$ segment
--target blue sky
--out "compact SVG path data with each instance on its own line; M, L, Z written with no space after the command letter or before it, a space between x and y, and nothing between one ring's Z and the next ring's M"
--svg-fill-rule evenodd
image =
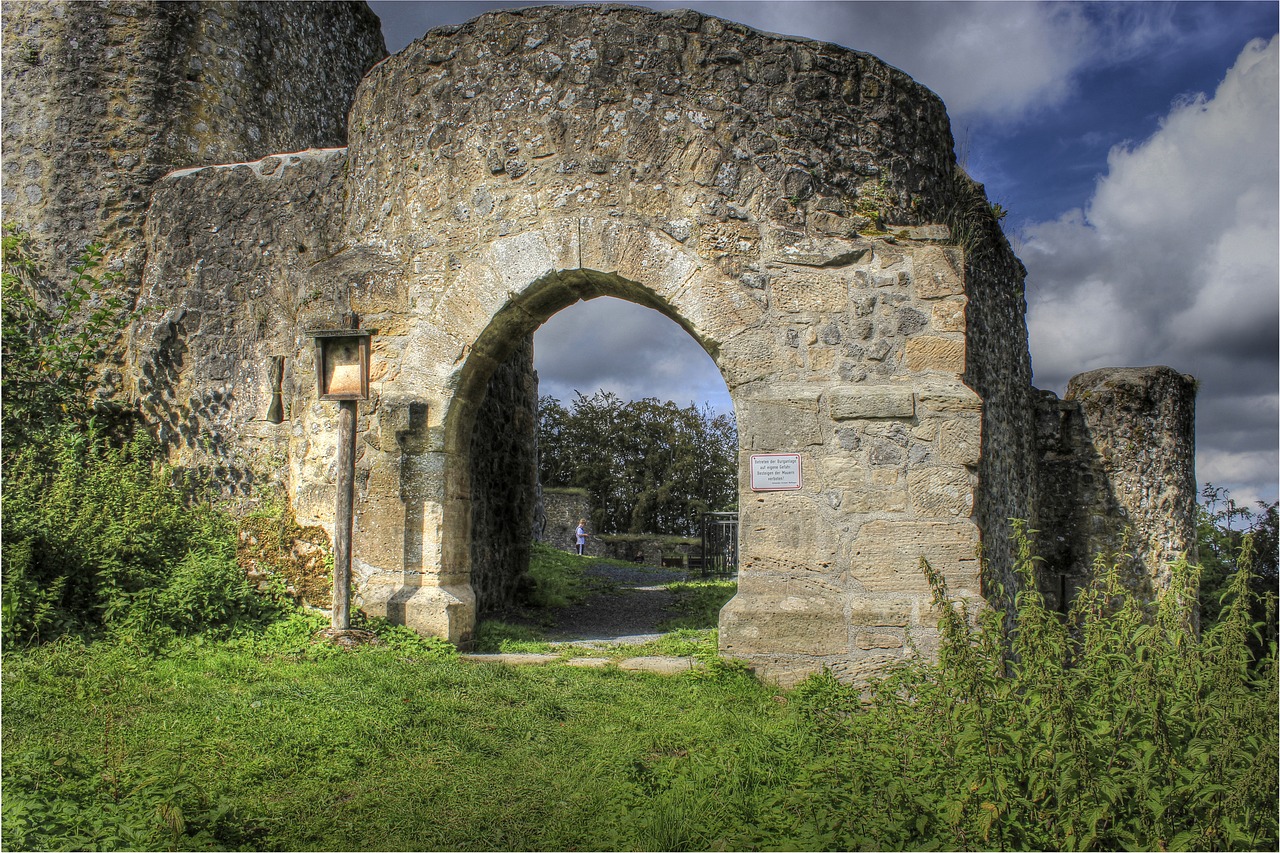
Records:
M1036 386L1062 392L1069 376L1097 367L1166 364L1197 377L1197 479L1230 487L1238 501L1275 500L1280 473L1278 387L1280 383L1280 129L1277 3L1080 3L726 2L638 3L653 8L693 8L767 31L817 38L874 54L934 90L948 106L961 163L1009 213L1004 229L1027 268L1028 321ZM534 345L543 391L565 399L603 387L629 397L652 396L729 408L727 393L711 361L676 325L649 310L603 298L565 309L540 329ZM533 3L469 2L372 2L392 53L436 26L460 23L485 11Z

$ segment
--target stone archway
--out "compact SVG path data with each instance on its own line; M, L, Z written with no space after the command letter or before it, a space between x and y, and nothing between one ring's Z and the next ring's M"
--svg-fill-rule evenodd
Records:
M695 13L661 14L633 8L567 7L488 15L458 29L435 32L372 70L351 109L350 147L171 175L158 185L151 210L145 303L164 307L134 330L139 393L163 417L194 419L227 439L220 458L283 456L286 486L301 517L325 524L332 515L331 412L315 400L308 330L352 309L375 335L373 397L361 411L355 553L360 604L424 632L465 643L474 624L476 604L470 581L467 442L485 384L511 342L578 298L609 294L654 307L676 320L713 357L733 398L740 434L741 567L739 593L721 614L721 648L786 681L825 665L851 678L918 648L928 653L936 633L918 557L926 554L960 596L981 595L976 556L980 522L1025 514L1027 456L1012 438L1024 417L1025 330L1017 332L1022 280L1006 248L968 239L993 255L976 267L937 221L956 205L957 184L944 111L935 97L878 60L833 46L769 36ZM752 492L751 456L788 453L800 458L800 489ZM286 423L265 423L272 359L282 359ZM220 386L235 387L190 418L173 400ZM178 462L200 464L198 445L177 448ZM981 455L983 442L1016 448L1004 457Z
M357 5L337 4L318 44L314 15L245 7L231 28L206 5L121 21L87 5L69 28L60 9L28 4L17 24L39 29L50 63L5 73L5 94L58 136L21 153L27 193L10 205L62 267L70 238L104 228L128 279L121 292L147 311L131 329L122 385L178 467L195 469L238 501L265 483L285 490L302 521L332 523L332 413L315 399L310 330L353 310L379 332L358 450L357 566L372 601L434 633L462 640L469 610L465 557L451 531L463 492L452 416L473 403L492 322L521 324L543 312L536 282L592 269L661 302L715 355L742 421L743 471L752 453L789 452L803 459L803 489L743 496L744 563L739 595L722 614L722 648L785 682L825 664L850 679L907 654L907 639L927 655L935 639L917 558L927 555L960 595L979 595L974 547L980 530L988 578L1014 591L1012 517L1056 532L1045 557L1048 586L1060 604L1089 574L1094 555L1122 549L1132 527L1137 588L1160 593L1168 560L1195 546L1194 381L1166 367L1096 371L1074 379L1064 399L1031 388L1022 270L982 190L957 167L945 108L935 95L872 56L830 44L768 34L698 12L582 5L498 11L427 35L371 69L350 97L360 71L381 56L374 18ZM101 122L83 111L87 89L124 103L121 157L49 160L50 152L97 153ZM244 58L226 40L270 28L313 50ZM120 44L119 57L152 57L104 75L98 65L58 59L85 53L75 40ZM176 100L167 84L195 53L222 59L192 66ZM337 145L350 146L262 156L276 146ZM197 120L210 92L221 105L209 122ZM249 75L253 85L227 94L223 82ZM297 85L322 65L326 85ZM210 165L220 153L254 162ZM40 136L39 122L4 127Z

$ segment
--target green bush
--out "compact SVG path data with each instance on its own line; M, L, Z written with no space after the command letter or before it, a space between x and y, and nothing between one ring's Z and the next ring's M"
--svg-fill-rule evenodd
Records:
M39 642L70 632L96 636L114 632L135 642L162 643L170 637L202 631L228 632L242 621L274 612L274 605L254 594L236 564L234 532L226 515L189 496L195 492L176 483L174 472L161 463L159 446L127 413L94 403L91 392L104 355L133 316L107 291L115 277L101 270L102 247L92 245L82 257L66 295L53 311L44 310L36 296L34 266L26 254L24 237L7 225L3 235L3 409L0 424L3 440L3 584L0 593L3 639L6 645Z
M158 446L141 430L121 446L92 422L84 427L67 423L43 446L32 443L16 452L17 464L6 469L3 525L5 570L3 581L3 630L6 643L43 641L69 631L95 636L118 631L131 638L160 642L170 636L208 630L225 633L242 620L272 613L275 605L254 593L235 561L235 541L229 518L205 504L191 504L172 483L172 473L157 461ZM51 454L52 465L45 465L41 453Z
M1023 586L1011 624L992 608L975 614L948 598L943 580L925 563L941 618L942 643L938 663L914 662L882 681L865 697L827 677L813 680L795 692L832 748L795 787L795 797L780 800L778 814L790 817L767 828L766 837L803 847L932 846L991 849L1275 849L1277 838L1277 715L1275 646L1260 661L1250 652L1250 542L1248 538L1221 619L1201 638L1194 629L1196 569L1182 562L1175 567L1173 587L1150 609L1126 594L1115 568L1100 571L1095 584L1081 595L1067 621L1047 609L1032 582L1033 556L1020 528L1023 547L1019 567Z

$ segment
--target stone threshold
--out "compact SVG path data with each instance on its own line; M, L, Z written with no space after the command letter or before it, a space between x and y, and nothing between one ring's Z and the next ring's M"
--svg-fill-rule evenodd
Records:
M691 657L645 656L620 659L593 657L568 658L554 654L513 653L492 654L463 653L461 659L472 662L513 666L540 665L559 663L570 666L590 668L604 668L615 665L621 670L631 672L646 672L664 675L675 675L705 667L704 663Z

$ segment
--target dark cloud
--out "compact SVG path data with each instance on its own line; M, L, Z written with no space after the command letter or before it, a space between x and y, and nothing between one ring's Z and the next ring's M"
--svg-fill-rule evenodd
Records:
M681 404L706 402L719 411L731 411L727 388L712 359L683 328L657 311L605 296L571 306L552 317L535 335L535 365L539 372L541 392L569 402L576 390L589 395L598 390L608 390L628 400L651 396Z

